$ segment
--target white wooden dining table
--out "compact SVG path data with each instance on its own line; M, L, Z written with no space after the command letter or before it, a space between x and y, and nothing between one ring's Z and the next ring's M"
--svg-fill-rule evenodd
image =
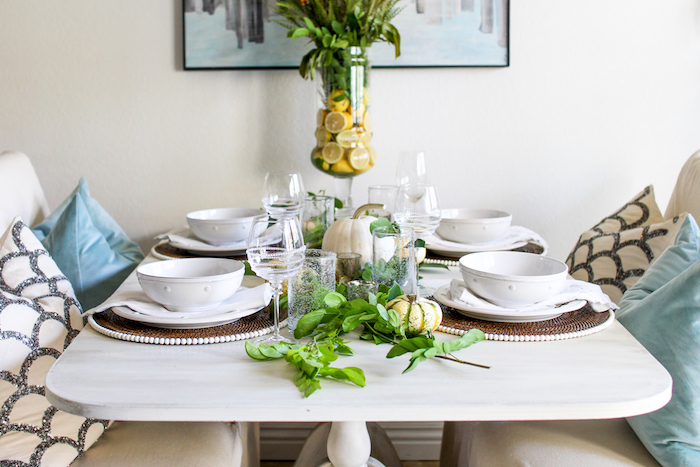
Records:
M333 422L328 444L328 456L336 467L356 467L366 464L371 454L366 422L405 422L592 419L621 418L647 413L663 407L671 398L672 379L667 370L617 321L604 330L582 337L544 342L482 341L457 353L459 358L491 367L487 369L438 359L422 362L412 371L402 374L408 363L408 356L386 359L389 346L364 342L350 334L349 343L357 355L339 358L334 366L363 368L367 386L362 388L336 381L322 381L322 388L305 399L292 382L294 369L282 360L262 362L247 357L243 341L200 345L157 345L132 342L106 337L87 326L52 367L46 379L46 393L50 402L62 410L82 416L116 420L147 421ZM448 270L435 269L423 274L422 284L437 288L460 274L455 268ZM438 339L450 340L456 337L438 332Z

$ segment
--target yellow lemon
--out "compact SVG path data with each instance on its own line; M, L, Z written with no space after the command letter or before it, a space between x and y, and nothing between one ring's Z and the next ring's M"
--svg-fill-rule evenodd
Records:
M343 148L337 143L333 141L326 143L322 150L322 155L324 160L330 164L334 164L341 160L343 156L344 152Z
M328 98L328 109L332 111L337 111L342 112L348 109L350 105L350 100L346 96L345 92L341 89L337 89L332 92Z
M369 112L364 112L363 117L363 125L362 125L366 131L370 131L372 130L370 117Z
M361 171L369 166L370 160L370 156L368 151L364 148L357 147L351 150L348 154L348 160L351 167L356 171Z
M330 169L330 165L329 163L324 161L322 165L322 169L325 171L331 170Z
M341 159L341 160L331 166L331 171L341 173L341 172L352 173L354 172L352 168L346 159Z
M365 87L363 89L363 102L366 106L371 100L370 92L369 88Z
M372 134L373 133L369 131L365 131L359 136L359 140L358 143L361 147L368 148L371 146Z
M353 129L348 129L350 130L345 130L337 134L336 139L337 143L344 148L354 148L357 144L360 139L359 133Z
M371 146L370 146L366 148L368 150L370 157L370 163L372 166L376 163L377 155L376 150Z
M316 121L317 123L317 127L323 126L324 124L325 119L328 113L328 111L322 108L320 108L317 113L317 117Z
M317 147L321 148L325 146L324 145L330 141L331 137L330 133L322 126L321 126L316 129L315 135L317 142Z
M335 111L328 114L325 119L325 129L332 133L337 133L346 129L351 128L352 124L352 119L349 113L343 112Z

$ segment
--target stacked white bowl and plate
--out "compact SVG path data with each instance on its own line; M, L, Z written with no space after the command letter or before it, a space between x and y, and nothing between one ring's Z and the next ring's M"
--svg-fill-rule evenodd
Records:
M542 237L535 232L524 227L512 225L512 215L504 211L491 209L442 209L440 223L435 233L426 239L426 246L428 250L438 255L457 258L468 253L487 251L508 251L523 247L531 243L541 246L542 254L546 254L548 246Z
M245 255L247 244L248 236L254 217L263 213L260 209L235 207L198 210L187 214L187 226L175 229L156 238L172 246L196 256L215 256L224 257ZM155 248L152 253L160 259L167 259L167 257L161 257Z
M434 298L439 302L468 317L489 321L504 322L532 322L553 319L564 313L578 310L589 304L594 311L601 312L618 308L602 291L599 286L570 278L566 264L554 258L525 252L503 251L470 253L460 258L459 263L462 279L455 279L435 291Z
M272 294L269 284L255 276L244 276L245 268L243 262L224 258L185 258L143 263L105 303L85 313L92 314L111 309L117 315L152 327L174 329L197 329L227 324L257 312L269 304Z

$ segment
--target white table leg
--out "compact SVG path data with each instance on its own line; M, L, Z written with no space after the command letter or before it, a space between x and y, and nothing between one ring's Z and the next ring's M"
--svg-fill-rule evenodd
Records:
M371 447L370 437L367 428L366 422L362 421L355 421L351 422L332 422L327 444L327 448L328 458L334 467L365 467L370 459ZM378 461L373 459L372 465Z

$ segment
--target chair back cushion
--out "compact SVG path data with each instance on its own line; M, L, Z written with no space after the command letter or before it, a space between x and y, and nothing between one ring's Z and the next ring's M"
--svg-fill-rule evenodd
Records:
M80 307L73 293L71 285L33 233L18 217L0 239L0 428L0 465L38 465L59 467L68 465L94 443L108 425L108 421L88 419L63 412L52 406L44 396L44 383L46 375L55 361L83 327Z
M32 226L41 221L49 214L49 210L45 195L30 160L25 154L14 151L7 151L0 154L0 232L4 232L13 221L16 216L20 216L27 225Z
M635 283L666 248L674 243L676 235L682 224L686 214L665 221L655 201L653 186L649 185L619 209L582 234L566 260L572 278L597 284L615 303L619 302L623 294Z
M692 215L688 215L683 224L674 245L665 250L639 281L623 296L617 316L622 324L647 348L672 375L673 385L671 401L658 411L628 419L629 423L645 446L663 466L700 466L700 231Z
M63 203L43 222L33 229L36 236L40 239L73 286L76 295L84 310L88 310L104 302L118 287L144 258L139 246L130 239L117 223L96 200L91 197L86 180L81 178L79 185Z
M700 219L700 151L696 151L686 162L682 168L677 180L676 184L665 213L665 218L670 219L679 215L685 212L691 213L695 219Z

